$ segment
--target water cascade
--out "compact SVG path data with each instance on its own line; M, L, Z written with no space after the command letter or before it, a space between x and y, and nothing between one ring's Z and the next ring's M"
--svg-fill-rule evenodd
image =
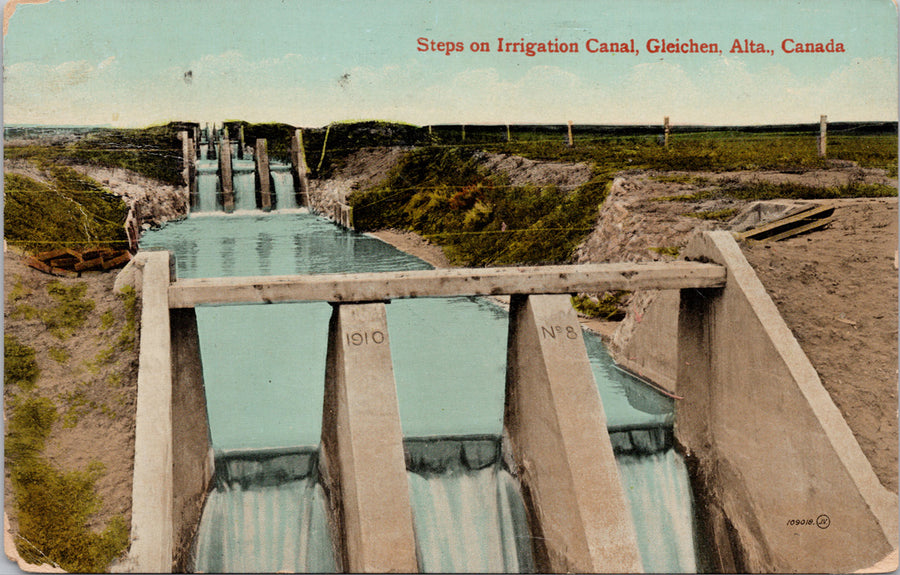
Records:
M207 501L196 541L194 569L200 572L224 573L231 572L336 572L336 567L327 519L325 496L318 482L315 450L295 449L222 454L216 457L216 484Z
M275 209L279 210L294 209L298 207L294 186L293 177L290 170L290 166L286 164L281 164L273 161L270 166L272 178L274 182L274 191L276 200Z
M204 140L199 142L195 161L196 195L192 200L192 213L206 213L222 211L229 211L228 191L233 190L233 209L240 211L274 210L289 210L299 208L295 186L295 175L290 164L270 159L266 151L266 141L261 139L256 142L256 150L244 144L242 128L236 141L227 140L227 131L207 127L203 130ZM271 190L270 205L266 205L265 190ZM223 161L222 150L228 151L230 161Z
M508 472L498 438L502 431L508 318L505 310L484 298L429 298L391 301L386 310L413 509L419 567L427 571L533 571L532 546L517 479ZM328 570L328 562L283 565L276 560L252 565L215 563L200 556L240 542L244 555L267 555L271 536L281 542L306 528L325 530L301 517L316 517L320 495L312 462L281 471L283 462L273 463L266 473L236 471L226 453L242 453L244 469L257 468L272 450L315 452L321 431L327 329L331 307L323 302L267 305L203 306L196 308L213 449L217 450L217 483L204 512L197 540L197 569L275 571L283 568ZM226 218L190 218L143 235L142 248L166 248L174 253L178 278L426 269L429 265L367 235L342 230L326 220L309 214L292 213ZM646 571L689 571L695 568L691 501L684 464L672 447L673 401L616 369L598 337L584 334L591 365L603 403L625 491L629 498ZM275 510L277 500L261 494L268 489L294 489L303 494L296 508ZM307 546L307 556L317 556L321 533ZM279 526L263 540L255 539L264 526ZM251 516L246 510L259 506L266 518Z

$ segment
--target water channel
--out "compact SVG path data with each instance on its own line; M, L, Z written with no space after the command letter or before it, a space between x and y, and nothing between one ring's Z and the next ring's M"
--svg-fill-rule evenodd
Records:
M200 306L197 313L212 444L216 454L216 486L206 504L195 546L195 571L273 571L327 572L337 569L316 465L320 438L329 304L309 302L267 305ZM482 297L392 300L387 313L402 428L404 436L420 568L428 572L528 572L534 569L529 532L518 482L505 466L499 440L502 428L508 319L505 309ZM372 237L343 229L315 215L290 210L286 213L220 216L199 214L143 235L141 249L167 249L174 254L178 278L356 272L426 269L431 266ZM673 401L615 369L599 338L586 332L585 340L635 524L646 572L693 572L697 569L690 486L681 456L672 449Z

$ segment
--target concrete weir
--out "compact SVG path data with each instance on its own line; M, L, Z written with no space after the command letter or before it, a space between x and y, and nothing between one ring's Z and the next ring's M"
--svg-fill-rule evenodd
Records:
M695 491L706 494L701 511L714 540L717 567L724 571L846 571L868 566L888 553L897 536L896 499L882 487L816 375L729 235L707 232L686 251L696 262L412 272L334 276L288 276L172 281L168 252L141 253L135 262L142 271L142 330L137 414L131 550L119 571L164 572L189 567L187 552L213 472L194 305L206 303L267 303L316 299L333 303L328 339L321 447L322 482L327 498L338 565L348 571L417 571L416 542L384 302L393 298L511 294L504 434L510 469L521 481L538 570L557 572L641 572L635 532L579 325L566 294L595 288L680 290L679 307L664 317L675 318L677 338L677 372L673 377L684 399L676 405L676 435L695 465ZM790 523L811 518L824 524Z

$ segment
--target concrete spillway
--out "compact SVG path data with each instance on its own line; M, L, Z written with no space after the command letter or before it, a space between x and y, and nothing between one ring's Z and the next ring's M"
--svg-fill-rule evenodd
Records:
M480 299L455 298L447 299L396 300L388 306L384 333L391 333L390 345L402 433L408 439L405 449L399 436L401 476L414 525L410 550L413 568L428 570L496 569L529 571L536 566L530 552L535 541L520 492L516 469L508 470L502 462L499 438L503 433L506 342L509 320L505 311ZM320 431L323 375L326 370L325 337L332 311L327 304L298 303L273 306L198 307L197 314L212 442L215 449L263 450L277 446L308 445L315 449ZM177 246L176 266L179 277L293 272L334 271L364 264L366 269L422 268L426 265L371 238L342 231L318 218L300 215L268 218L263 230L254 218L192 219L168 226L162 233L145 235L145 246ZM597 339L588 337L591 354L590 387L600 384L611 425L671 425L671 400L639 398L636 410L623 387L622 374L612 369ZM475 433L495 438L496 448L485 467L470 456L465 470L445 462L442 467L402 460L404 450L411 457L410 441L415 438L470 436ZM221 519L224 508L239 509L233 502L237 491L218 481L206 510ZM475 552L465 534L473 529L483 535L485 549ZM246 519L234 518L225 522L243 524ZM223 542L234 535L217 535ZM335 561L347 564L338 552ZM326 495L335 491L325 483ZM204 529L212 522L204 516ZM621 500L630 515L627 499ZM276 425L260 426L260 420Z
M184 147L185 177L191 196L191 213L200 214L219 212L289 210L308 205L305 161L301 161L302 157L301 138L297 134L294 139L297 151L293 151L291 165L269 158L266 139L257 139L252 151L244 146L242 128L240 140L229 141L227 131L209 129L210 139L202 143L190 138L188 131L181 134Z

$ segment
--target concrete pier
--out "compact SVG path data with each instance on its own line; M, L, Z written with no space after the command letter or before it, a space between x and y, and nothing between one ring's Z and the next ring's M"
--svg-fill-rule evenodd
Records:
M219 158L219 176L220 188L223 200L224 211L231 214L234 210L234 199L233 176L231 149L227 128L223 128L223 133L221 139Z
M306 161L301 129L296 129L292 137L291 148L291 157L292 171L295 183L295 192L299 197L298 205L304 207L310 207L309 194L309 188L307 175L308 169Z
M261 138L256 140L255 149L256 180L257 188L260 194L260 204L263 211L267 212L272 210L272 187L270 181L270 177L269 160L267 152L267 140Z
M388 337L385 304L379 303L334 305L329 328L322 433L323 483L328 494L334 536L343 568L346 572L417 572L415 541L397 398Z
M676 405L676 436L696 461L696 479L717 548L718 569L727 572L847 572L876 563L898 544L897 497L880 484L850 429L757 276L728 232L705 232L684 249L685 258L716 262L729 270L724 289L682 289L677 338L678 346L677 391L685 398Z
M508 436L523 488L533 530L536 565L539 572L639 572L643 570L629 505L622 487L599 395L590 366L578 320L567 295L516 295L511 299L504 432Z
M192 310L170 310L172 365L172 410L173 492L173 538L175 571L185 571L190 565L190 553L194 536L201 517L204 501L213 481L214 463L207 413L206 401L196 313Z

